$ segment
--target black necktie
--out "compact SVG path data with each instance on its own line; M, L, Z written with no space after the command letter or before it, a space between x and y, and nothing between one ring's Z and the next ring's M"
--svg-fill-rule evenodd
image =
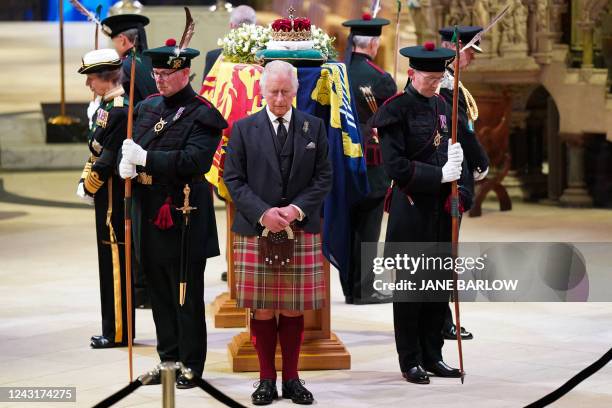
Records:
M277 131L277 135L281 149L281 150L285 143L287 138L287 131L284 125L284 119L283 117L279 117L277 118L278 126Z

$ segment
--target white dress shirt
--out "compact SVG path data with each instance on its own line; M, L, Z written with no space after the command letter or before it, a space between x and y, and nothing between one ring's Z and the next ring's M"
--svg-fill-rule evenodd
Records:
M271 112L267 104L265 108L270 121L273 127L275 134L277 133L279 124L278 120L278 116ZM289 132L289 128L292 115L292 109L289 109L282 117L284 120L283 124L287 131L287 135ZM296 208L299 214L297 218L298 221L302 221L304 217L304 213L297 205L289 204L293 207ZM261 216L258 223L262 224L263 218L267 210Z
M266 111L270 121L271 121L275 134L276 134L278 130L279 122L277 121L278 117L279 116L277 116L271 112L268 105L266 105ZM289 109L282 117L284 120L284 124L285 128L289 133L289 128L292 115L292 109Z

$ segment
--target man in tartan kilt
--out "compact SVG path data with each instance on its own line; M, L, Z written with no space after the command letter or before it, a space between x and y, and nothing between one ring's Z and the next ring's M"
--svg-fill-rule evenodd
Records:
M251 399L254 405L267 405L277 398L275 356L277 337L280 343L282 354L282 396L300 404L311 404L314 399L298 376L297 368L304 327L303 311L323 308L325 300L325 284L320 234L321 205L332 184L332 171L328 156L328 144L323 120L292 108L292 102L297 93L298 81L293 67L286 62L274 61L265 66L260 85L267 104L265 109L234 124L228 146L223 178L237 209L232 229L235 234L234 255L238 307L250 308L252 312L250 323L252 340L258 356L260 368L260 382Z

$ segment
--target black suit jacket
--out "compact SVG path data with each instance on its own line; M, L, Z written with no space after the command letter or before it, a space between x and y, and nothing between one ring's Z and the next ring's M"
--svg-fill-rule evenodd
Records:
M202 83L206 77L221 54L222 50L222 48L218 48L207 52L205 58L205 67L203 72Z
M267 209L281 205L283 190L283 185L279 161L273 140L275 136L265 108L259 112L234 123L228 146L223 178L237 209L231 231L250 236L258 235L258 220ZM294 131L294 154L285 198L304 212L303 229L308 232L317 234L320 230L321 204L332 186L332 170L328 155L328 144L324 124L321 119L293 109L292 124Z

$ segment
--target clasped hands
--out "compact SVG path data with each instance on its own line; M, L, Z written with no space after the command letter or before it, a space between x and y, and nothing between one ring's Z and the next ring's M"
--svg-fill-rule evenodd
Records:
M294 221L299 218L299 210L293 206L289 205L284 207L273 207L267 210L263 215L261 220L261 224L272 232L275 233L282 231Z

